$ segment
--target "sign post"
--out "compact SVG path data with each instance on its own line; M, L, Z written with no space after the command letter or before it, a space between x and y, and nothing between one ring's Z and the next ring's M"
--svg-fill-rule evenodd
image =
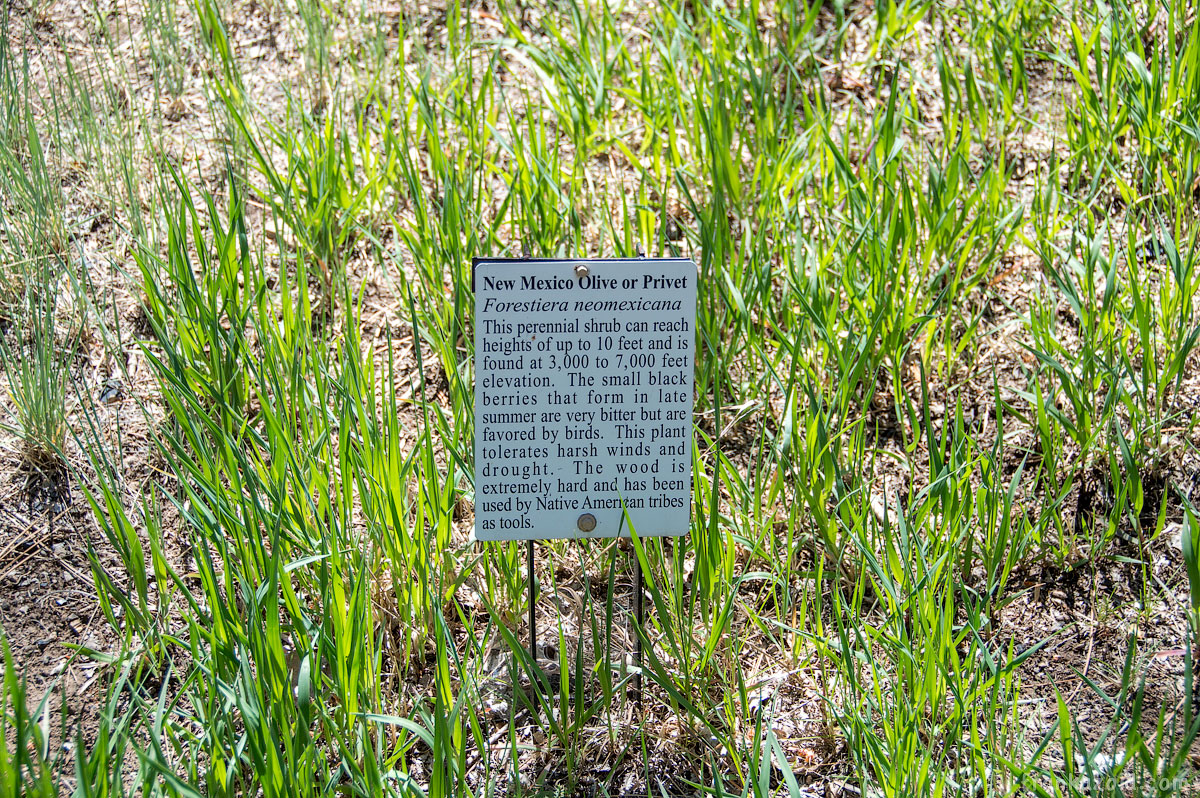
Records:
M475 539L482 541L528 540L531 652L536 663L533 540L627 537L635 530L642 537L686 534L690 525L692 427L697 269L691 260L638 258L606 260L478 259L474 262L475 316ZM638 564L635 602L639 625L642 619L642 573ZM639 637L635 678L640 696L641 643Z

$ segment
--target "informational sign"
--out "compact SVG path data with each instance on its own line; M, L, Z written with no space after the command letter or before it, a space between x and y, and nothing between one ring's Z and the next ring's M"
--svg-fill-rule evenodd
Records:
M634 528L640 536L681 535L688 531L691 505L692 427L697 269L691 260L642 258L621 260L478 260L475 264L475 538L483 541L628 536Z

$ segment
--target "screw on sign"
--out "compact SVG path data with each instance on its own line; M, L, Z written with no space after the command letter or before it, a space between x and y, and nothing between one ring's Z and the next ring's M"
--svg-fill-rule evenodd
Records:
M692 427L697 269L691 260L638 258L609 260L479 259L474 262L475 314L475 538L480 541L530 540L531 648L536 654L533 619L532 540L597 537L683 535L690 525Z

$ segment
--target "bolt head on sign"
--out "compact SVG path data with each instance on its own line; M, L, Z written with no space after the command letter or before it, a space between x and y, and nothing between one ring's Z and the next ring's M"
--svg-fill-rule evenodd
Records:
M476 260L474 266L475 308L475 538L480 541L629 536L682 535L688 531L691 505L692 428L697 270L690 259L637 259L609 260Z

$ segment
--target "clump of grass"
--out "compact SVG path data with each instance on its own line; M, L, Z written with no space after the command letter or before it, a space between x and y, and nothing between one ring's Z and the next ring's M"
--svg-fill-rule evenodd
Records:
M48 728L43 722L47 717L47 703L45 699L31 711L28 702L29 696L22 676L15 665L7 638L0 632L0 792L6 795L50 798L59 795L60 783L54 776L49 749Z
M8 425L22 440L24 462L36 470L61 468L68 427L66 406L71 387L71 340L79 333L73 308L63 301L64 270L61 259L52 252L36 251L35 259L21 268L22 296L12 308L0 341L0 353L12 408L12 422Z
M0 348L13 411L12 428L23 442L22 457L27 464L39 470L60 464L66 436L66 401L70 380L69 358L60 345L58 335L61 281L65 269L67 242L61 187L45 148L34 104L36 94L27 51L20 62L13 57L10 9L5 9L0 25L0 86L5 98L0 109L0 132L8 146L0 147L0 310L5 322Z
M42 292L29 292L20 325L14 325L0 341L0 350L14 411L13 427L22 440L24 457L28 464L40 470L61 463L67 434L66 403L71 381L69 356L63 353L57 341L53 302L47 302L44 291L52 286L45 286Z

